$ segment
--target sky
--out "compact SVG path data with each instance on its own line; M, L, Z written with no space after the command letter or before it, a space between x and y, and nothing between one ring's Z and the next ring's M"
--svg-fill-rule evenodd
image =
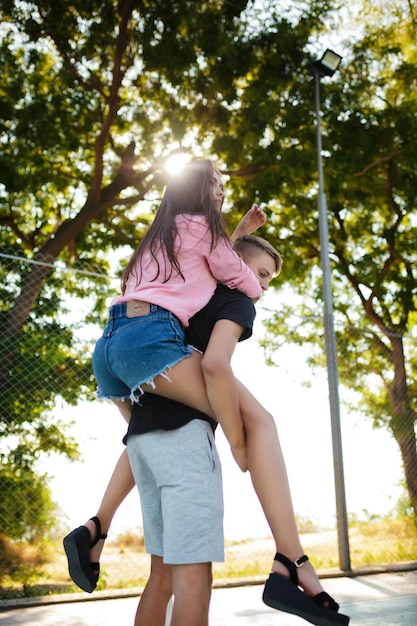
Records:
M280 349L277 355L278 367L267 366L257 340L263 336L262 318L264 311L278 305L279 294L266 294L259 307L253 337L237 346L232 363L235 374L274 416L287 466L296 516L310 520L319 528L334 527L336 518L330 416L326 371L314 379L306 366L304 350L290 345ZM77 407L57 407L57 416L68 422L74 420L71 432L80 445L82 462L70 463L65 459L55 456L43 462L42 469L50 475L53 494L63 513L65 528L71 529L95 514L113 467L123 448L122 439L125 432L124 420L110 403L82 403ZM386 431L372 429L370 424L357 416L347 414L341 406L341 419L346 497L348 513L367 518L368 514L384 514L394 507L399 495L399 483L402 479L401 458L396 444ZM271 535L247 473L243 474L235 463L223 434L219 427L215 435L222 463L225 506L225 534L227 539L263 538ZM135 490L127 499L114 518L112 532L113 537L126 530L141 528L140 502ZM308 389L301 383L307 378L312 383Z

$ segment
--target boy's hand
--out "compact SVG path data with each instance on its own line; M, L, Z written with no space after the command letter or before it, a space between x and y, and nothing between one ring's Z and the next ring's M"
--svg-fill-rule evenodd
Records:
M232 241L236 240L238 237L250 234L257 230L261 226L265 223L267 218L265 213L257 204L253 204L251 208L244 216L241 220L231 237Z
M231 446L231 451L235 461L238 465L242 472L246 472L248 469L246 443L242 446Z

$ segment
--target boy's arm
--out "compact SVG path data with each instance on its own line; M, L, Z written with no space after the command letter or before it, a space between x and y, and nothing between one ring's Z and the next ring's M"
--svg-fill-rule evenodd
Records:
M208 398L216 416L231 446L232 453L242 472L247 470L246 448L245 434L240 412L238 394L234 376L230 363L236 345L244 329L238 323L225 319L217 321L211 334L209 343L202 359L202 367Z

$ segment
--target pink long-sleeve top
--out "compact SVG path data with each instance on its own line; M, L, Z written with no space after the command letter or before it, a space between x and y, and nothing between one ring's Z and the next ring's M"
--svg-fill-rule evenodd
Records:
M177 215L176 220L178 232L175 244L178 260L184 279L173 270L170 279L164 283L165 273L165 261L161 251L157 253L161 273L154 281L157 271L157 267L149 252L145 251L141 261L142 275L139 268L135 268L128 277L124 295L114 298L111 305L132 300L141 300L158 305L174 313L184 326L188 326L189 319L207 304L213 295L218 281L233 289L238 289L251 298L258 298L261 294L260 283L248 266L244 263L228 242L221 239L211 251L211 237L206 216L199 214L185 214Z

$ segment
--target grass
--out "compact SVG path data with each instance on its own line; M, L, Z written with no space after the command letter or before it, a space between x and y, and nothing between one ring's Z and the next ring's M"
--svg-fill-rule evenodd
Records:
M417 529L411 517L401 517L367 521L352 521L349 526L349 536L352 568L416 560L417 550ZM69 579L65 554L63 553L61 539L50 542L48 549L42 551L42 560L36 565L15 570L14 576L3 575L0 581L0 598L5 599L64 593L80 592L78 588ZM143 538L129 531L113 542L108 542L102 557L99 589L122 589L144 587L149 573L149 558L144 549ZM272 539L226 542L226 563L216 563L213 567L215 581L243 579L247 580L267 579L275 549ZM338 570L337 530L327 530L320 532L309 532L301 535L302 545L316 569L323 574ZM20 550L27 552L27 547L21 545Z

